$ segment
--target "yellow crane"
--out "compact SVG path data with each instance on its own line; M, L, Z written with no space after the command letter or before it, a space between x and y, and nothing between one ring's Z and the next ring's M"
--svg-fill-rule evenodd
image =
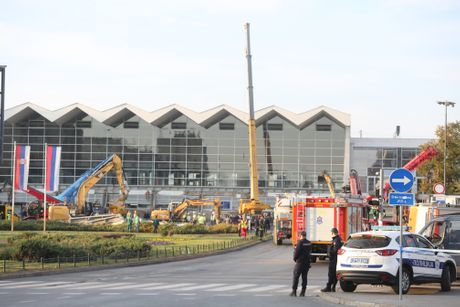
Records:
M252 79L252 58L250 48L250 24L246 22L245 26L247 37L247 45L246 54L248 69L248 84L249 106L249 118L248 125L250 161L250 199L240 199L239 214L255 214L259 213L263 210L271 208L270 206L260 201L259 196L258 179L257 162L256 139L256 125L254 111L253 86Z

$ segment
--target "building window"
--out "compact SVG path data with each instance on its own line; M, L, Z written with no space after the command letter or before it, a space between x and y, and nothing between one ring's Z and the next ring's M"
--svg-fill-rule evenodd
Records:
M130 129L135 129L139 128L139 122L124 122L123 126L125 127L123 128Z
M274 131L282 131L283 129L283 124L269 124L271 123L267 124L267 130Z
M40 120L30 120L29 123L29 127L44 127L44 121Z
M234 123L219 123L219 129L222 130L234 130Z
M79 128L91 128L92 126L92 122L90 121L77 121L76 123L76 127Z
M331 125L329 124L317 124L316 127L316 131L331 131Z
M186 129L187 126L185 122L172 122L171 125L171 129Z

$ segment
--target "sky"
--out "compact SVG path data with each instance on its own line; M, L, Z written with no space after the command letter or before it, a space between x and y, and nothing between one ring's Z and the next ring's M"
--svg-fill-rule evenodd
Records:
M29 101L52 110L77 102L102 110L126 103L151 111L176 103L196 111L204 111L225 103L243 111L248 112L247 75L244 23L251 22L255 110L274 105L299 113L324 105L351 114L351 133L353 137L393 137L396 125L401 125L401 137L432 138L437 126L444 124L444 109L435 102L442 100L458 102L457 106L448 110L449 121L460 120L460 1L454 0L336 0L298 1L288 0L56 0L0 0L0 65L6 65L6 109Z

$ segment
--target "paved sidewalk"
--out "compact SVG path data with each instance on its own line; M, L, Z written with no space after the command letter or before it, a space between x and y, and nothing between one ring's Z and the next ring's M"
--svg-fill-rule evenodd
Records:
M395 294L389 286L379 286L361 285L352 293L346 293L341 291L337 285L338 292L332 293L326 293L318 292L321 298L331 303L352 306L369 307L373 306L378 307L403 306L407 306L416 307L414 306L437 307L460 306L460 286L454 286L450 292L441 292L438 284L427 284L429 285L412 286L410 291L407 295L403 295L403 299L400 305L398 300L399 296Z

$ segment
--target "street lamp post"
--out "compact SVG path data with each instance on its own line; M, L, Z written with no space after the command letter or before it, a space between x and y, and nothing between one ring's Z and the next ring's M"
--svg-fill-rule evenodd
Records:
M453 107L455 106L455 102L451 102L446 100L447 101L438 101L437 103L440 105L444 105L445 107L445 129L444 152L444 157L443 176L443 180L445 192L446 195L447 193L447 189L446 172L446 168L447 148L447 109L449 106Z

